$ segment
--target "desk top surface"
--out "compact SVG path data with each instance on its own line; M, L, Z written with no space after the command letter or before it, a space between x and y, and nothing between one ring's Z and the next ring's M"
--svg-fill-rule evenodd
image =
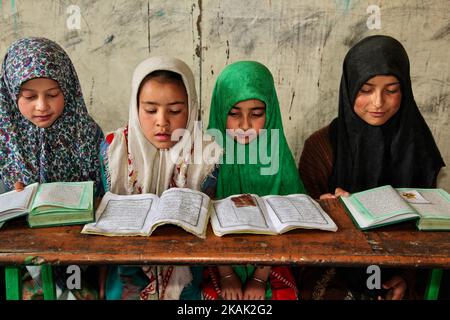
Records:
M276 265L286 264L351 266L377 264L387 266L433 267L450 268L450 232L435 232L417 231L414 222L405 222L365 232L358 230L337 200L323 200L319 202L339 227L337 232L314 230L296 229L278 236L241 234L235 234L218 237L213 234L209 225L206 239L201 239L175 226L159 226L150 237L111 237L80 234L82 226L72 226L29 229L25 220L21 219L7 222L0 230L0 264L39 264L44 262L54 264L236 264L247 263Z

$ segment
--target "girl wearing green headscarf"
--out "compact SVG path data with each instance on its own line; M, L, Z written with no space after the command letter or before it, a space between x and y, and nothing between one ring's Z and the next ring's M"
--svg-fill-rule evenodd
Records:
M223 138L222 145L224 152L220 167L216 172L215 198L219 200L235 194L280 195L306 193L284 134L278 100L272 75L268 69L260 63L252 61L240 61L227 66L221 73L216 82L212 98L208 130L217 129ZM205 270L205 281L203 285L203 291L205 299L297 299L297 291L293 275L289 267L221 266L216 268L210 267ZM211 184L203 187L211 195Z

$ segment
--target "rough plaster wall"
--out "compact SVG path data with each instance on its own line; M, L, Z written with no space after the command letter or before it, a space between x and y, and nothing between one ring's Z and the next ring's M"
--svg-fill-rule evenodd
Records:
M450 126L449 122L450 68L450 0L393 0L389 1L375 0L364 1L348 0L321 1L311 0L292 1L262 0L204 0L166 1L158 0L138 1L132 0L62 1L0 0L0 55L3 56L11 41L24 36L45 36L58 42L67 50L77 69L89 110L106 132L123 125L127 120L131 77L136 64L150 55L168 54L181 58L191 66L196 77L204 124L208 123L210 98L215 79L225 65L238 60L257 60L267 65L273 73L278 92L288 142L297 160L301 153L304 140L314 131L328 124L337 114L338 90L343 59L348 49L363 37L374 34L385 34L393 36L402 42L410 56L412 82L416 100L437 142L446 163L450 166ZM79 5L82 17L80 30L70 30L65 26L69 15L66 10L69 5ZM366 23L370 15L367 11L368 5L378 5L381 9L381 30L369 30ZM450 191L450 169L443 169L438 185Z
M80 79L86 103L90 112L106 133L127 123L132 73L138 63L151 55L173 55L187 62L196 72L195 77L199 79L199 58L195 56L196 42L196 3L189 1L172 1L169 6L165 1L136 1L124 0L112 1L108 0L96 1L87 0L79 1L45 1L15 0L15 9L11 9L11 1L3 0L2 15L0 22L0 53L3 58L6 49L15 39L26 36L44 36L56 41L67 51L75 66ZM66 11L69 5L78 5L82 16L80 30L69 30L66 26L66 21L70 15Z

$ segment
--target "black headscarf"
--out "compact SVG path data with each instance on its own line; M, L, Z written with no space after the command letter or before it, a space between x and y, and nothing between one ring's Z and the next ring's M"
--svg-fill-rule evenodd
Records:
M433 137L414 100L411 84L409 60L406 52L402 45L396 39L386 36L377 35L365 38L351 48L344 59L343 72L340 85L338 118L334 119L330 126L330 137L334 155L334 162L333 171L329 181L330 192L334 192L336 187L340 187L350 192L356 192L387 184L397 187L434 187L439 169L445 165ZM400 108L396 114L384 124L380 126L369 125L356 114L353 107L358 92L363 84L376 75L393 75L400 81L402 95Z

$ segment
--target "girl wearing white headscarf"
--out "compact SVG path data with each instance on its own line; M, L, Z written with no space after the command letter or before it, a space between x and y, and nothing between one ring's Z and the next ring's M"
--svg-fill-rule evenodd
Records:
M130 194L151 193L159 195L170 187L182 187L200 190L202 184L212 173L220 156L220 149L206 164L203 160L194 162L193 152L195 141L199 142L203 149L208 146L219 147L213 142L203 142L201 128L195 123L198 119L198 104L193 74L188 66L180 60L168 57L152 57L139 64L133 75L128 125L117 130L107 135L105 143L101 146L101 154L103 169L103 180L105 189L117 194ZM147 139L139 119L139 96L140 90L152 74L161 71L178 74L187 92L188 116L186 127L187 131L177 143L166 149L158 148ZM193 275L194 269L186 266L159 266L127 267L118 266L110 268L106 284L106 299L200 299L199 279ZM201 277L201 270L195 270L197 274ZM174 78L164 81L175 82Z

